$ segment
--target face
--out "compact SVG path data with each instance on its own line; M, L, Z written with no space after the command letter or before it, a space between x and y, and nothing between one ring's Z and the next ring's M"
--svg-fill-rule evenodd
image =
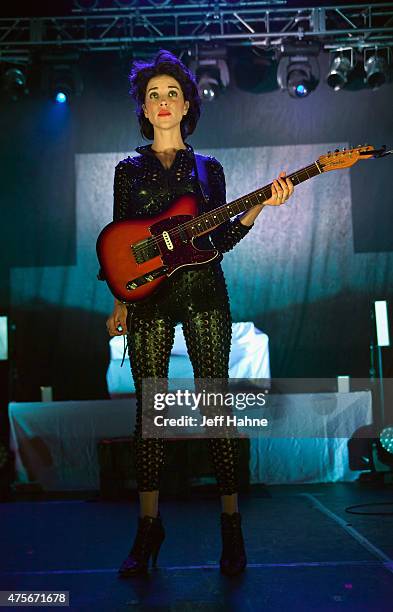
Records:
M151 122L153 126L165 129L169 129L179 125L184 116L187 114L189 107L189 101L185 101L181 86L175 78L168 75L159 75L150 79L146 87L145 102L142 106L145 116Z

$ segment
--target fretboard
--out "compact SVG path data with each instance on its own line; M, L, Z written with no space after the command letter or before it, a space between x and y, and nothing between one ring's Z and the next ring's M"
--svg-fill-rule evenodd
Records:
M185 223L183 226L192 237L196 237L218 226L238 214L246 211L256 205L261 204L272 196L272 183L265 186L222 206L198 216L191 221ZM312 164L288 176L292 181L295 186L323 172L316 161Z

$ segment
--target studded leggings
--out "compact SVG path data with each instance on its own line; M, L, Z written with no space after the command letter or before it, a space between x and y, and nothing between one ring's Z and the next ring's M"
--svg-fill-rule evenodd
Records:
M220 264L214 263L195 269L182 270L166 281L165 288L152 296L147 304L135 304L130 308L127 322L128 332L128 350L136 392L137 408L134 435L134 453L137 487L140 492L159 489L160 476L165 460L165 438L142 438L142 380L147 377L167 379L170 354L173 344L176 323L181 322L188 352L195 377L208 379L213 378L227 379L231 338L231 318L227 291L225 281ZM239 455L238 438L209 438L208 443L220 494L227 495L237 492L237 464Z

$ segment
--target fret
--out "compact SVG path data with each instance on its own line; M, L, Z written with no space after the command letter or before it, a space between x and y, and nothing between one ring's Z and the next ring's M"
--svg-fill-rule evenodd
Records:
M215 209L212 211L204 213L192 221L189 221L184 224L190 234L194 237L204 232L208 229L213 228L221 224L240 213L248 210L257 204L261 204L266 200L270 198L272 194L272 183L267 185ZM293 173L289 176L294 184L299 184L321 173L317 161L311 165L301 169Z

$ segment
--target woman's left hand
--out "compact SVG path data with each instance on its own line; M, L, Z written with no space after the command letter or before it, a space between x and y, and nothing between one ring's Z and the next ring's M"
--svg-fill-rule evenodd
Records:
M281 172L278 178L278 180L274 180L272 184L272 195L269 199L264 201L263 204L266 205L277 206L282 204L287 201L292 194L293 194L294 188L293 184L290 178L286 178L284 181L286 174L285 172Z

